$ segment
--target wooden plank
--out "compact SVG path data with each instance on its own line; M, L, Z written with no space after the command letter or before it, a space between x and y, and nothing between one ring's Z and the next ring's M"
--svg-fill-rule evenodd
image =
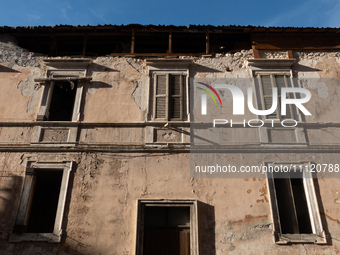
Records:
M56 39L54 35L51 36L52 40L52 43L50 48L53 53L51 54L55 53L53 54L58 55L57 46Z
M270 44L257 44L256 46L255 44L255 49L260 50L285 50L289 49L291 50L298 49L302 50L303 49L307 50L308 49L314 49L318 50L323 49L340 49L340 45L330 46L300 46L302 47L296 46L277 46Z
M209 30L207 27L206 32L206 53L208 54L210 51L210 43L209 34Z
M169 46L168 53L172 53L172 31L170 28L169 35Z
M34 189L36 178L34 175L26 175L24 181L23 189L22 189L19 206L17 215L15 223L15 225L26 226L27 224L28 219L31 205L34 191Z
M293 59L294 58L293 55L293 51L292 50L288 50L287 53L289 59Z
M133 53L135 54L127 53L112 53L111 56L116 57L120 56L125 57L139 57L137 56L146 57L171 57L188 56L211 56L215 55L211 53L210 54L204 53Z
M88 38L87 33L84 37L83 44L82 54L82 58L86 57L85 56L86 48L87 40L87 36Z
M132 33L131 44L131 53L134 53L135 43L135 31L136 30L132 29Z
M255 48L255 45L252 45L253 55L254 59L259 59L260 57L259 51Z

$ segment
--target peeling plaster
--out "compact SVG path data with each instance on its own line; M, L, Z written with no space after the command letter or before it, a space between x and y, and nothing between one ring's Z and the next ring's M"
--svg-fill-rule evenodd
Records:
M28 51L17 46L17 42L15 38L9 35L2 35L4 34L0 35L0 63L3 62L10 62L9 66L7 67L12 68L16 63L16 65L24 67L28 66L33 67L38 67L40 66L40 62L35 57L36 54Z
M35 113L37 105L39 105L41 97L41 93L38 93L41 91L41 87L39 85L35 84L34 79L38 77L40 77L40 73L39 69L35 68L31 70L31 73L27 81L20 81L17 87L19 89L21 89L21 94L26 97L32 97L27 106L27 113L31 114Z
M324 83L319 81L316 79L300 79L299 81L302 88L306 88L315 89L317 90L317 94L319 98L325 98L328 96L328 92L327 87Z
M143 77L137 81L137 84L135 89L133 93L132 94L133 97L135 102L140 109L144 111L147 109L148 103L147 97L148 93L148 87L149 89L148 83L149 79L145 77Z

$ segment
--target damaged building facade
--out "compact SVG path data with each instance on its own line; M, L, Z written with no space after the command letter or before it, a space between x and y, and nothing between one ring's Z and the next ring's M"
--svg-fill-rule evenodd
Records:
M117 26L0 27L0 254L104 254L127 255L179 254L184 255L243 254L340 254L340 188L339 184L340 144L340 82L340 29L334 28L245 27L237 26L143 26L139 25ZM207 178L193 173L190 145L203 131L192 129L191 95L197 86L197 81L236 79L252 79L254 104L257 109L268 110L272 104L272 88L290 87L290 81L296 78L300 81L297 86L310 92L312 98L304 105L312 115L305 115L295 108L286 108L289 118L297 121L297 127L283 129L281 125L270 126L270 121L258 129L236 125L219 136L225 162L239 169L244 166L292 166L300 166L304 169L298 177L290 170L282 180L268 173L261 177L243 176L239 178ZM232 113L233 105L231 93L217 89L224 107ZM234 117L235 121L263 119L245 110L245 115ZM277 110L266 118L282 121L286 118ZM331 172L331 178L310 178L325 171ZM201 145L206 148L218 141L200 139ZM215 106L209 96L208 110Z

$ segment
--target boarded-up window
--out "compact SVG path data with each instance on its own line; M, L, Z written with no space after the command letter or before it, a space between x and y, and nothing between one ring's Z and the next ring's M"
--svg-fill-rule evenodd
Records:
M184 98L184 91L185 87L186 79L185 75L179 74L155 74L154 77L154 104L153 109L154 115L154 119L159 120L183 120Z
M291 104L286 104L286 115L281 115L281 88L287 87L291 87L289 77L286 75L280 75L272 74L264 75L262 74L258 76L260 87L261 98L262 104L262 109L267 110L271 108L273 103L273 88L276 87L278 91L278 103L276 109L276 111L264 117L268 119L294 119L293 108ZM292 98L292 94L287 94L287 98Z

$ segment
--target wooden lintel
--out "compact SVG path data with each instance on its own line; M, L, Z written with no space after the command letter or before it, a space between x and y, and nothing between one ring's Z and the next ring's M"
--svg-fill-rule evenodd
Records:
M170 57L189 56L205 56L209 57L215 55L211 53L210 54L204 53L133 53L135 54L127 53L112 53L111 56L116 57Z
M57 81L77 81L88 80L92 80L92 77L90 76L86 76L84 77L65 77L49 78L38 78L34 79L34 82L40 82Z
M134 53L134 50L135 46L134 48L135 44L135 29L132 29L131 45L131 53Z
M270 44L256 44L255 47L255 49L260 50L289 50L309 50L313 49L317 50L326 49L340 49L340 45L328 46L300 46L302 47L294 46L284 46L286 47L277 46Z

